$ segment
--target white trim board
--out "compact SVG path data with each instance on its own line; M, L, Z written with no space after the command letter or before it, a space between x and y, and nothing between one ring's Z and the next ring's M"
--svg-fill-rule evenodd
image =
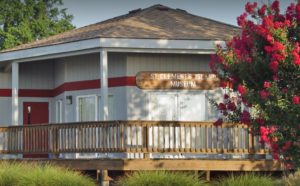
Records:
M107 48L107 51L121 51L126 52L126 50L133 52L144 52L151 51L166 50L163 52L178 53L190 53L188 52L197 53L201 53L205 52L212 53L215 51L215 46L218 44L224 45L226 43L222 41L202 40L174 40L152 39L133 39L111 38L96 38L92 39L54 45L14 51L0 53L0 62L5 61L13 61L22 62L30 60L37 60L33 58L38 58L44 57L44 59L54 59L52 58L74 55L73 53L79 55L82 53L96 52L99 48L99 53L101 48Z

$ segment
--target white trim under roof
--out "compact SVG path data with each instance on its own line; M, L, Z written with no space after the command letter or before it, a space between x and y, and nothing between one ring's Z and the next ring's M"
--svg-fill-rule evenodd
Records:
M58 57L71 56L75 53L79 54L95 52L95 49L105 48L109 49L106 51L139 52L147 52L182 53L214 53L216 44L224 45L224 41L198 40L176 40L154 39L133 39L111 38L96 38L92 39L79 41L48 46L19 50L15 51L11 51L0 53L0 62L5 61L15 61L22 62L31 60L44 59L48 59Z

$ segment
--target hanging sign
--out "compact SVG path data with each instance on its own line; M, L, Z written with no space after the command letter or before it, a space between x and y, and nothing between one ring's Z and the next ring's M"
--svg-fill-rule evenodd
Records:
M136 82L137 86L141 89L176 89L199 90L209 90L214 89L219 87L220 81L215 74L210 73L206 72L139 72L136 76Z

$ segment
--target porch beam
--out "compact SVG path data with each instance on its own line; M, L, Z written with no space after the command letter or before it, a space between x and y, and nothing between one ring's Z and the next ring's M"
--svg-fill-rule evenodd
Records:
M13 62L12 65L12 125L19 125L19 98L18 94L19 88L19 63L15 62Z
M101 49L100 52L100 71L101 87L100 92L101 90L100 110L100 113L103 113L99 116L101 116L100 120L103 121L109 120L108 119L108 61L107 50L105 49Z
M153 53L174 54L202 54L204 55L209 54L214 54L216 50L212 49L207 50L203 49L163 49L135 48L121 48L116 47L112 48L106 48L107 52L116 52L137 53ZM82 55L98 53L99 52L99 48L95 48L97 49L90 49L77 51L62 53L46 55L35 57L30 57L23 59L18 59L14 61L21 63L26 62L40 61L52 59L57 58L62 58L66 57ZM9 71L11 67L12 66L7 66L7 71Z

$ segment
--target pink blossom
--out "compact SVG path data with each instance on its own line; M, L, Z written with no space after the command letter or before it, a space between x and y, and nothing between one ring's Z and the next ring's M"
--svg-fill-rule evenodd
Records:
M264 16L267 8L267 5L263 5L258 11L259 16Z
M277 13L279 13L280 9L279 8L279 1L277 0L275 0L272 4L271 6L273 10Z
M237 20L238 25L241 26L245 25L246 21L247 14L245 13L244 13L238 17Z
M253 4L249 2L247 2L245 6L245 8L246 12L250 14L254 13L254 9L257 7L257 3L255 1Z
M271 83L266 81L264 83L264 88L270 88L271 87Z
M270 140L268 136L270 132L269 131L267 127L262 126L261 125L259 129L262 142L268 143L269 145L270 141Z
M273 51L283 52L282 51L286 48L285 47L282 43L275 41L273 45Z
M283 61L285 58L285 56L281 54L277 53L273 53L272 56L272 60L277 61Z
M266 39L269 43L273 43L274 39L272 35L268 34L266 35Z
M246 94L247 91L245 86L241 85L238 85L237 89L240 94L242 95Z
M266 99L268 98L269 94L270 93L264 90L262 90L258 93L260 93L260 97L265 100Z
M300 104L300 96L294 96L293 99L293 103L296 105Z

